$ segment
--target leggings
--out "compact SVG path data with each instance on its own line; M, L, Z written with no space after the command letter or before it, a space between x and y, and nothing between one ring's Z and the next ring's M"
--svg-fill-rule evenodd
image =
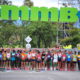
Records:
M80 61L78 61L78 68L80 71Z

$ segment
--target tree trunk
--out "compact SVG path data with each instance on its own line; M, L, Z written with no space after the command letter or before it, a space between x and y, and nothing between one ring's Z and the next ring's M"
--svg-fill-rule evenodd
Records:
M40 34L38 37L37 45L38 43L38 48L40 48Z

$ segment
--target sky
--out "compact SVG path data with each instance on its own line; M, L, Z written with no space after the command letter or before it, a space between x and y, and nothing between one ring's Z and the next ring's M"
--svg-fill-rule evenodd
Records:
M34 6L41 7L58 7L58 0L30 0L33 1L34 5ZM19 6L21 6L22 5L24 0L10 0L8 1L12 1L13 4Z

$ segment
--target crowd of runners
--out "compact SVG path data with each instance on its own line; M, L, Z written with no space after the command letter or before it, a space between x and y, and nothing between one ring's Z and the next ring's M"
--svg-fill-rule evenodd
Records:
M0 49L0 68L3 68L15 70L23 70L21 69L26 70L53 70L66 71L64 70L71 71L76 71L77 69L77 67L80 72L80 52L78 51L73 51L61 49L33 49L29 50L23 49L2 49L4 48ZM78 67L77 66L78 64Z

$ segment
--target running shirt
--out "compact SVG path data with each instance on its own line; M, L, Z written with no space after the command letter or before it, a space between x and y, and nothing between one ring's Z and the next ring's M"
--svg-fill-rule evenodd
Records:
M66 61L66 54L63 54L61 60L62 61Z
M51 54L47 54L47 59L51 59Z
M25 53L21 53L21 59L24 60L26 59L27 55Z
M28 54L28 52L24 53L27 54Z
M16 53L12 52L11 56L12 54L12 58L13 56L14 58Z
M80 63L80 55L77 55L78 60Z
M64 53L67 55L68 55L68 52Z
M37 57L37 60L41 60L41 55L39 54L35 57Z
M31 59L35 59L35 55L36 57L35 53L31 53Z
M2 53L0 53L0 60L2 60Z
M72 55L72 61L77 62L77 55Z
M20 56L20 54L18 53L16 53L16 57L19 58Z
M46 57L49 59L52 57L49 55Z
M58 57L61 58L62 54L60 53L59 52Z
M30 59L31 59L31 54L27 54L27 58Z
M17 54L13 52L11 54L11 60L14 61L16 60L15 55Z
M42 54L41 57L43 61L45 58L45 54Z
M60 53L58 53L58 61L61 61L62 54Z
M56 54L54 54L53 58L53 62L58 62L58 55Z
M3 53L3 60L6 60L7 56L6 53Z
M10 59L11 55L10 53L6 53L7 60L8 59Z
M67 54L67 61L71 61L71 55L69 54Z

